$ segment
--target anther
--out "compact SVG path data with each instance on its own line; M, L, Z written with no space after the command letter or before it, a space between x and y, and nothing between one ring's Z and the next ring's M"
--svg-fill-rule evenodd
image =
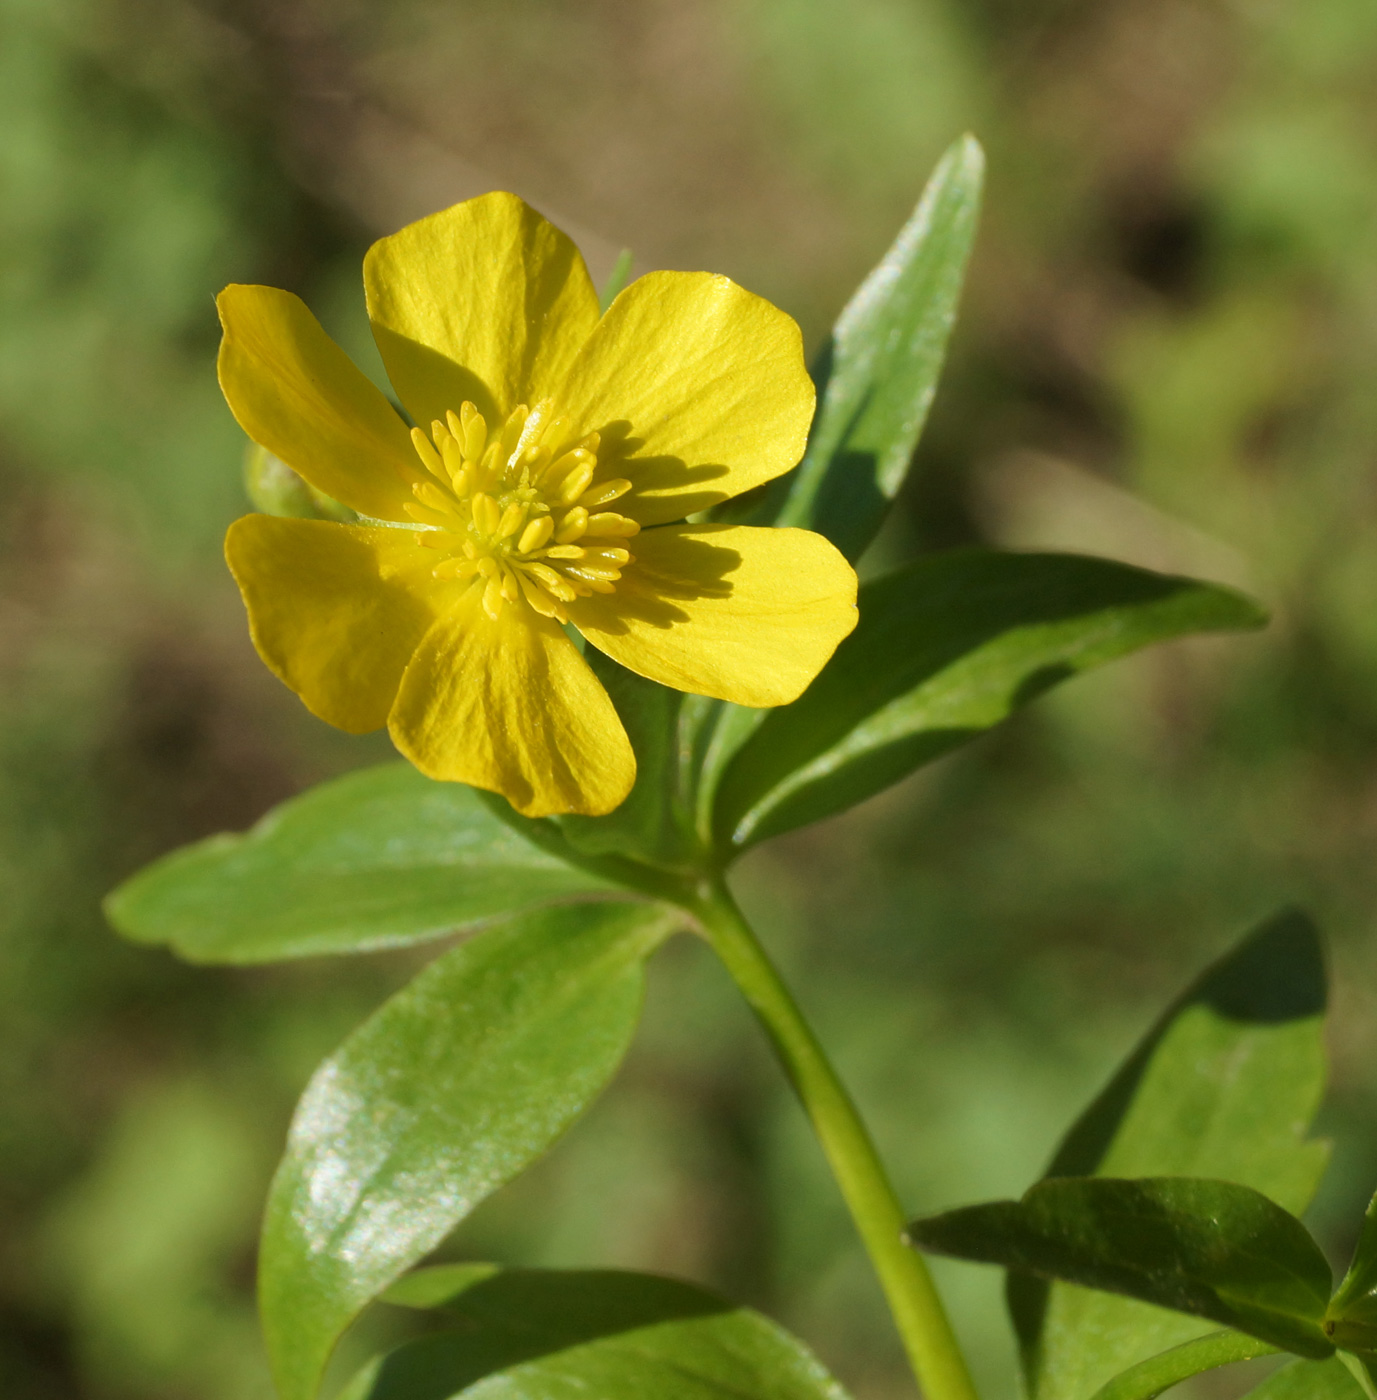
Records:
M575 545L560 545L546 550L546 558L578 560L585 557L586 552L582 547Z
M548 618L553 618L562 622L566 620L563 615L563 610L553 597L523 573L519 577L521 590L528 604L539 614Z
M503 601L502 581L495 577L490 577L484 589L482 605L485 612L491 620L495 622L499 619Z
M487 425L483 415L474 410L471 416L461 421L463 432L463 450L465 458L469 460L480 460L484 455L484 450L487 439ZM465 408L471 407L466 403Z
M548 515L543 515L529 522L525 527L518 542L518 550L523 553L529 553L547 544L554 532L553 518Z
M588 517L587 530L589 534L619 537L632 537L639 533L641 527L638 523L624 516L610 512L600 512Z
M444 516L448 516L453 510L456 503L451 495L429 482L417 482L412 485L413 495L424 505Z
M525 524L528 512L525 506L519 503L512 503L503 511L496 534L498 538L508 538L517 534Z
M490 537L495 536L502 521L502 513L498 504L492 497L481 491L473 493L470 502L474 524L481 534Z
M587 508L608 504L631 490L632 484L628 479L614 478L600 483L589 491L580 499L579 504Z
M416 451L426 469L442 481L447 479L440 456L420 428L411 428L410 436Z
M565 514L553 537L559 545L572 543L583 535L588 528L589 518L587 511L577 507Z
M556 499L563 505L570 506L583 495L592 479L595 468L592 462L582 461L563 481L556 493Z

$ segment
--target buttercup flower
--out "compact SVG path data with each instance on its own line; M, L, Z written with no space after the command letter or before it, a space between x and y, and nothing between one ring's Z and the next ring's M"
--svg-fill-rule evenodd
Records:
M235 285L221 293L220 385L248 436L362 517L358 524L249 515L231 526L225 547L260 655L317 716L351 733L387 726L398 749L427 775L500 792L523 814L607 813L625 799L635 778L635 758L616 711L566 627L631 670L671 687L760 708L796 699L855 623L855 573L830 543L811 531L687 523L686 518L783 473L800 459L815 402L795 322L720 275L658 271L634 281L601 317L590 276L573 242L513 195L496 192L427 218L372 246L364 263L369 318L390 379L414 429L333 342L298 298L275 288Z

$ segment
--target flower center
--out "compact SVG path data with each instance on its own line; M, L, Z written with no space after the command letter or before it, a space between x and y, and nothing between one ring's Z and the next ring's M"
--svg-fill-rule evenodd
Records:
M405 509L424 529L417 533L418 543L446 555L432 570L437 578L483 579L483 610L496 622L504 604L523 600L541 615L567 623L566 604L594 593L612 593L624 567L635 562L623 542L640 531L637 522L605 508L632 488L628 480L617 478L595 483L599 437L595 432L574 440L567 422L554 415L548 399L530 409L520 404L495 433L470 401L433 423L430 436L413 428L412 441L431 478L413 485L415 500Z

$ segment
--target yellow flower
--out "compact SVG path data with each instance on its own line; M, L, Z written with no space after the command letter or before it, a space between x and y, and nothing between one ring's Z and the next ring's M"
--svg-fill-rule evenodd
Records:
M523 814L608 813L631 791L636 761L616 711L565 626L631 670L673 688L757 707L788 703L804 689L855 623L855 573L828 541L810 531L686 523L685 518L780 475L800 459L815 402L793 320L719 275L654 272L629 285L601 318L589 274L573 242L513 195L496 192L427 218L373 245L364 265L369 317L392 386L418 428L410 428L294 295L270 287L233 285L221 294L220 386L246 434L363 518L358 525L249 515L231 526L225 547L260 655L318 717L356 734L387 725L397 748L427 775L500 792Z

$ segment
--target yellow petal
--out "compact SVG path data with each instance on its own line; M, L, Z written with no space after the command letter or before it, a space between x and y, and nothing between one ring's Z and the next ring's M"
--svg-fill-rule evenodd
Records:
M377 729L385 723L407 663L438 613L464 585L439 583L431 576L435 554L418 547L411 531L251 515L232 524L226 538L226 557L247 605L252 639L263 660L321 719L355 734Z
M562 382L572 361L599 318L597 296L580 253L571 240L513 194L497 192L468 201L416 222L372 245L364 262L369 315L382 358L399 397L418 424L428 424L469 399L496 427L517 403L536 404Z
M558 409L583 430L601 433L598 480L625 476L635 488L615 508L646 526L683 518L778 476L796 464L803 453L816 397L804 364L800 331L791 317L725 278L704 273L654 272L641 277L617 297L571 368L569 379L557 397Z
M521 603L504 605L495 622L482 610L483 588L475 585L426 635L405 673L388 725L397 748L431 778L463 782L503 794L519 812L531 817L573 812L599 816L618 806L630 791L637 770L630 744L610 699L561 627Z
M856 573L824 537L808 531L706 524L670 526L645 531L634 540L635 563L624 572L615 592L569 603L569 618L590 642L630 670L673 688L758 708L792 702L806 688L856 622Z
M217 302L224 331L218 364L220 384L233 414L250 438L283 460L316 488L368 517L404 521L403 503L411 500L410 484L424 477L404 423L386 399L330 338L298 297L276 288L232 284L221 293Z

